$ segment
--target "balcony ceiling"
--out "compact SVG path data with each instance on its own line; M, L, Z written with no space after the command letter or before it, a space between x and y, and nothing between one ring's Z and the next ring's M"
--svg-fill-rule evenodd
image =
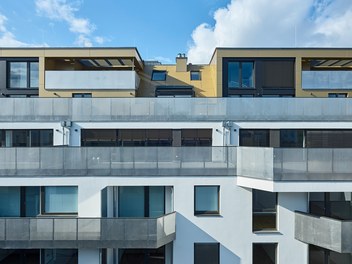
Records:
M311 65L315 68L352 68L352 59L318 59L316 60L312 60L310 61Z

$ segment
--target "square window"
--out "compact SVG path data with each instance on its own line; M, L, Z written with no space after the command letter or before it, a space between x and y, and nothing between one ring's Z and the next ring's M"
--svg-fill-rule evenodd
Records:
M165 81L166 79L166 71L154 71L152 72L152 76L151 80L154 81Z
M77 214L78 210L78 186L51 186L49 187L43 187L44 194L42 197L43 201L43 205L44 205L42 209L44 214Z
M275 243L254 243L253 246L253 264L261 264L265 263L270 264L275 264L276 262L276 258L277 244Z
M194 189L194 214L197 215L218 215L219 213L219 191L220 187L218 186L195 186Z
M219 243L194 243L194 264L220 264L220 260Z
M201 76L200 71L191 71L190 74L190 79L193 80L201 80Z

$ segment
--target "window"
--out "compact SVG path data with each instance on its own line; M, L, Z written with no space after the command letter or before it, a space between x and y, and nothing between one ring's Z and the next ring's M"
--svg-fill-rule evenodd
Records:
M328 93L328 97L331 98L345 98L347 97L347 93Z
M18 129L16 130L0 130L0 147L42 147L53 146L53 130L51 129L26 130L22 129Z
M201 80L201 75L200 71L191 71L190 74L190 79L193 80Z
M166 71L154 71L152 72L152 76L151 80L154 81L165 81L166 79Z
M276 216L277 208L276 210L277 204L277 193L274 193L263 191L252 189L253 209L253 231L276 230Z
M123 186L118 189L119 196L118 201L119 217L158 217L165 214L165 188L162 186Z
M11 61L9 62L8 63L8 86L9 88L20 89L31 89L38 88L39 86L39 67L38 62L29 62Z
M92 98L92 94L90 93L73 93L72 96L74 98Z
M240 129L240 146L262 147L269 147L270 141L270 131L267 129Z
M276 254L277 244L275 243L254 243L253 246L253 264L275 264L276 262Z
M42 209L42 213L47 214L77 214L78 210L78 186L51 186L49 187L43 187L41 191L45 193L42 196L43 201L42 202L43 206Z
M39 207L40 187L0 187L0 217L33 217L39 215Z
M289 147L298 148L302 148L304 143L304 139L303 141L304 135L304 130L287 129L283 129L281 130L280 131L280 147L286 148Z
M244 61L240 62L236 61L238 62L229 62L228 65L228 89L245 88L254 88L254 63L252 62L246 62Z
M194 243L194 264L219 264L220 262L220 249L219 251L220 246L219 243Z
M219 191L220 187L218 186L195 186L194 189L194 214L197 215L218 215L219 213Z

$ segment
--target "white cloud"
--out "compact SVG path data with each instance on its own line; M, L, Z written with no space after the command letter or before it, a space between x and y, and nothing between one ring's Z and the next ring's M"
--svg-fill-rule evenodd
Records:
M52 20L58 21L62 21L67 22L69 30L77 35L76 39L74 43L77 45L82 46L89 47L93 46L93 39L99 44L100 39L94 38L90 35L96 30L96 26L92 23L86 18L81 18L77 17L75 13L79 10L77 6L79 6L79 2L69 2L65 0L36 0L35 3L37 12L42 15Z
M15 35L7 29L6 25L7 19L8 21L7 17L1 14L0 15L0 47L20 47L39 46L47 46L44 44L40 45L32 44L25 43L20 41L16 39Z
M226 7L218 9L214 14L214 18L215 22L213 26L206 24L199 25L192 33L192 43L189 48L188 53L189 60L194 63L208 63L215 47L293 47L297 46L301 47L316 46L351 46L352 42L352 4L351 0L267 0L232 0Z

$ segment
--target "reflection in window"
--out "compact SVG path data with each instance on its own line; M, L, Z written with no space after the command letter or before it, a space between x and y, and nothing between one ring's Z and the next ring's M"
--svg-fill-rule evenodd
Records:
M195 198L194 205L194 214L197 215L210 215L219 214L219 186L195 186L194 191L194 200Z
M51 214L55 213L64 214L74 214L78 212L78 186L49 186L47 187L43 187L44 195L44 204L43 213Z
M277 244L275 243L254 243L253 246L253 264L275 264L276 262L276 254Z
M283 129L281 130L280 131L280 147L287 147L302 148L304 140L303 141L304 135L304 131L302 130L286 129L288 130Z
M219 264L220 262L220 254L219 243L194 243L194 264Z
M252 62L229 62L228 65L228 87L229 89L236 88L253 88L254 86L254 63Z
M190 79L193 80L201 80L201 76L200 71L191 71L190 74Z
M253 231L272 230L276 230L277 197L277 193L263 191L252 189L253 207Z
M38 62L10 62L8 63L9 71L9 78L8 76L9 84L9 88L16 88L20 89L33 88L38 88L39 84L39 69Z
M166 79L166 71L154 71L152 72L152 76L151 80L154 81L165 81Z
M41 263L52 264L61 264L65 263L70 264L77 264L78 262L78 250L76 249L42 249L41 252Z
M120 186L118 190L119 196L118 202L119 204L119 217L158 217L165 214L165 188L162 186Z
M53 130L49 129L27 130L17 129L19 130L0 130L0 147L42 147L53 146Z

